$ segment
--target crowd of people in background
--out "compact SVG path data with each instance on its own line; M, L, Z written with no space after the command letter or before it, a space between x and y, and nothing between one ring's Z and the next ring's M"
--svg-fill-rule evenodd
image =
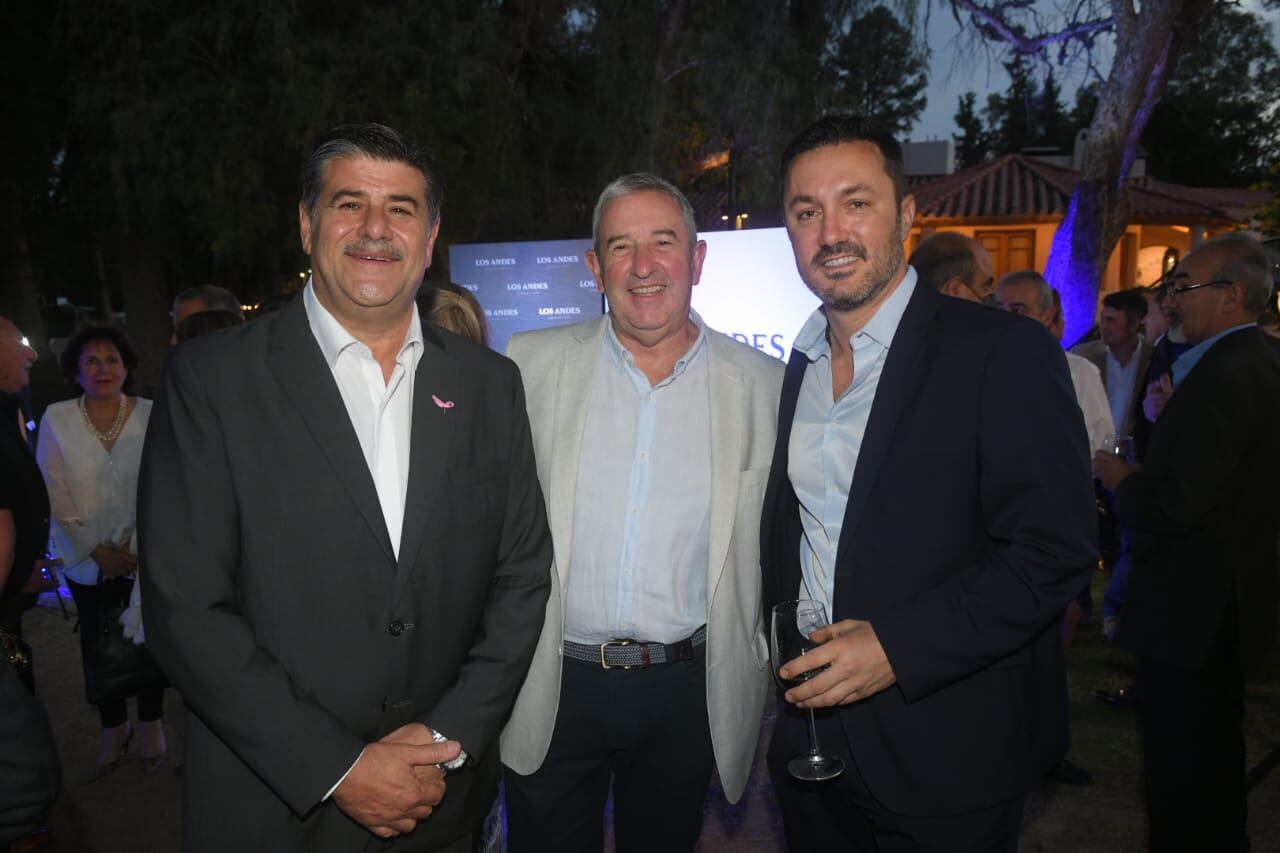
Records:
M1255 239L1229 234L1198 245L1157 285L1104 295L1096 336L1061 356L1062 299L1038 270L997 271L982 244L959 233L933 233L902 257L914 213L896 142L861 122L834 116L806 129L783 155L784 212L801 279L820 300L786 366L708 328L689 303L707 253L683 193L652 174L623 175L600 193L587 263L611 309L599 320L513 337L507 361L489 353L484 309L464 286L419 289L440 225L440 179L428 154L381 125L338 127L317 148L304 179L301 236L314 270L301 294L251 319L231 291L201 285L174 298L171 364L155 401L131 387L139 364L127 334L111 324L78 328L58 357L71 398L49 406L35 425L23 397L37 353L10 319L0 318L0 678L6 708L0 740L13 757L0 800L0 845L43 831L60 768L22 628L22 612L65 582L78 618L86 694L102 725L95 767L106 777L132 752L152 772L166 763L165 689L175 686L189 705L186 849L344 849L412 834L421 849L470 851L502 830L488 808L503 777L511 850L598 850L611 789L618 842L639 849L693 849L713 767L730 802L743 794L772 671L783 681L769 765L791 850L1015 849L1025 793L1043 776L1089 785L1093 773L1066 760L1065 652L1092 608L1094 569L1109 572L1099 629L1140 660L1136 682L1099 698L1142 711L1151 850L1245 850L1242 722L1244 673L1275 631L1279 521L1267 478L1279 462L1280 356L1272 265ZM770 662L771 609L799 596L830 616L803 660ZM796 755L815 761L820 740L832 782L797 782ZM122 677L118 649L154 656L147 679ZM333 563L351 572L333 588L300 593Z

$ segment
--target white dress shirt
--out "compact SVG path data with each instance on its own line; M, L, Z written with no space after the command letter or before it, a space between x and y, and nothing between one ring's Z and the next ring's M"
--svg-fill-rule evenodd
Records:
M421 323L417 310L413 310L410 326L396 359L396 364L389 379L384 380L382 369L369 348L349 333L319 301L314 292L314 286L309 280L303 295L305 311L312 332L331 370L373 479L392 546L398 558L408 480L414 385L417 366L423 351Z
M788 448L788 474L800 505L803 534L800 544L802 583L798 596L823 602L829 619L836 620L832 611L837 553L850 487L883 367L897 329L917 284L917 273L909 266L902 282L863 327L848 341L853 351L854 379L838 400L834 400L827 316L820 307L810 316L795 339L794 348L807 356L808 363L800 388Z
M382 369L369 348L349 333L319 301L309 279L303 294L304 308L310 328L331 371L372 477L394 553L398 556L402 532L410 453L414 381L423 350L421 323L416 307L412 312L411 322L390 378L384 379ZM361 758L364 750L324 796L327 801Z
M95 547L118 537L127 541L111 543L135 551L131 539L136 513L137 483L145 434L153 402L138 398L110 452L91 434L75 399L49 405L41 421L36 457L48 489L52 519L53 556L63 559L63 576L84 586L99 583L100 569L90 554Z
M1132 355L1127 363L1122 365L1108 348L1106 358L1107 371L1106 388L1113 423L1117 432L1123 429L1130 409L1144 339L1139 336Z
M1091 449L1096 450L1102 449L1106 437L1117 432L1113 420L1108 396L1102 381L1100 372L1096 365L1084 357L1067 352L1066 357L1077 400L1083 414Z
M623 637L668 644L687 638L708 621L707 575L710 528L711 454L708 354L703 323L695 312L690 315L700 331L695 342L677 362L671 375L653 386L609 325L595 373L583 436L574 513L572 555L565 604L565 640L593 644Z

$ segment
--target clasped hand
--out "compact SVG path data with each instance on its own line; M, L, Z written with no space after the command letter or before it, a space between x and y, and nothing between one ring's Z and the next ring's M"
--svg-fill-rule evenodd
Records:
M784 679L794 679L807 672L819 670L813 677L786 692L785 699L801 708L817 708L851 704L874 695L896 683L896 677L870 622L855 620L843 620L835 624L821 628L809 637L816 647L784 665L779 674Z
M334 792L333 799L341 810L381 839L412 832L418 823L428 818L445 794L444 772L435 765L453 760L460 754L461 746L456 741L434 742L429 728L421 723L411 723L366 746L361 756Z

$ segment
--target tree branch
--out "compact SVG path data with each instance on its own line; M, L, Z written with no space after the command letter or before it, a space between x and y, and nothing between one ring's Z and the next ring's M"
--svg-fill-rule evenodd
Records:
M1041 54L1049 46L1075 40L1088 40L1098 33L1111 28L1115 20L1110 17L1070 23L1057 31L1032 35L1025 32L1024 28L1008 19L1008 11L1026 8L1030 4L1025 0L1003 0L991 6L982 5L974 0L953 0L953 7L968 12L978 30L988 37L1006 43L1020 53L1029 54Z

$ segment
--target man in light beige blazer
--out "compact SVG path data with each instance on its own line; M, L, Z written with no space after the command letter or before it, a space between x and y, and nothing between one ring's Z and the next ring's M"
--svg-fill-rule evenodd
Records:
M588 263L611 308L605 318L513 337L507 353L522 368L539 476L548 504L555 553L551 595L535 657L501 741L511 851L600 851L603 844L603 812L612 779L618 849L691 850L697 841L713 763L731 803L741 798L754 754L769 675L760 604L759 517L774 438L783 364L705 326L690 306L691 289L698 281L707 246L697 238L693 212L680 190L653 175L619 177L604 190L596 207Z

